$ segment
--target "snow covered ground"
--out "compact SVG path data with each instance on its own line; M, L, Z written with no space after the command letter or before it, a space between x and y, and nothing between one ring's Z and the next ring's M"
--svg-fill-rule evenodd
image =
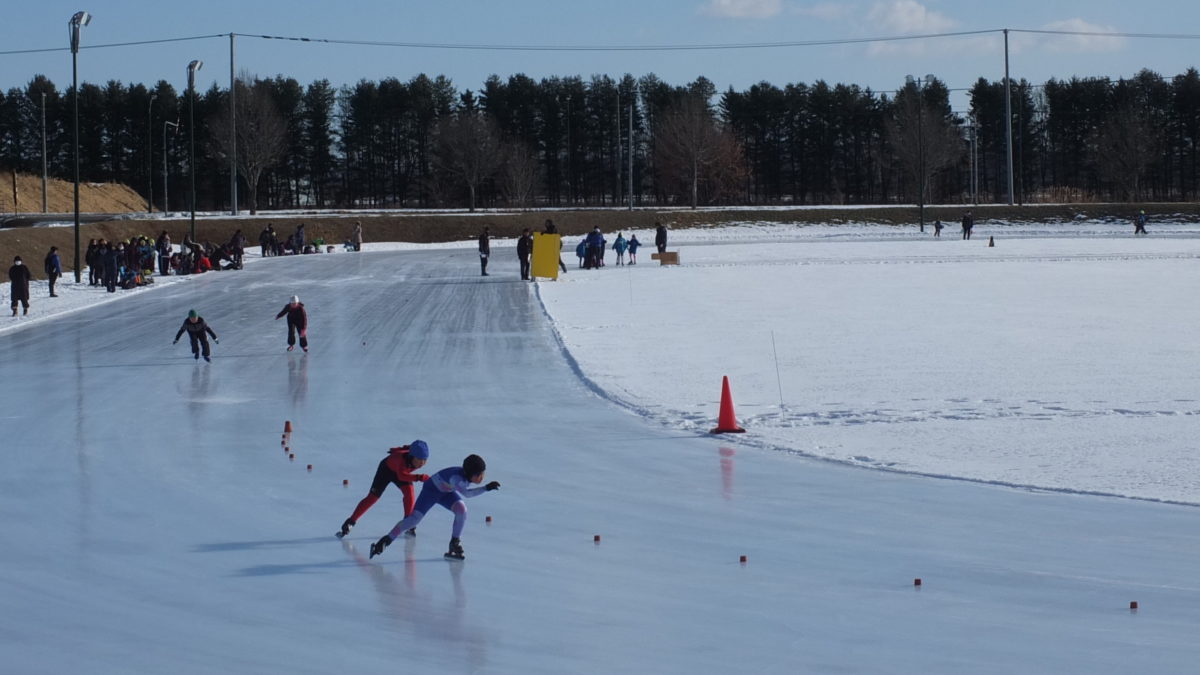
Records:
M495 673L922 672L1191 672L1200 656L1197 509L1200 498L1190 451L1200 398L1190 389L1200 231L1193 225L1155 225L1149 238L1133 239L1124 224L1074 223L1062 226L981 226L967 243L949 228L941 241L896 228L757 226L672 232L684 266L662 269L644 248L635 267L575 270L555 282L521 283L506 241L494 248L493 276L481 280L470 242L442 247L375 244L363 252L250 261L245 271L160 280L151 290L106 293L63 283L53 303L36 284L31 317L0 319L0 369L5 468L0 478L0 662L13 672L391 672L406 668ZM390 490L343 543L331 535L362 495L385 448L415 439L429 441L434 468L480 452L502 489L471 500L464 564L443 561L450 514L434 511L411 538L368 561L366 547L400 517L400 495ZM212 364L198 363L169 339L194 306L221 336ZM310 354L283 352L284 326L270 319L297 292L312 316ZM744 435L712 438L722 375L729 375ZM289 460L280 448L284 419L294 423Z

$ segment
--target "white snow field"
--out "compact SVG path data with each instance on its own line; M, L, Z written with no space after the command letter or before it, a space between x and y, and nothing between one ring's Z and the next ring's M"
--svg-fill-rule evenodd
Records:
M0 477L0 671L18 673L392 673L1190 673L1200 659L1200 526L1194 450L1200 397L1195 391L1199 233L1193 225L1152 225L1149 238L1133 239L1124 225L978 227L970 242L869 226L829 228L754 227L672 232L683 266L660 268L643 247L637 266L578 271L567 241L568 274L556 282L520 282L514 253L499 249L485 279L469 246L259 259L242 271L166 280L150 291L110 295L66 284L53 304L36 285L31 318L0 319L0 403L4 464ZM481 453L502 489L469 500L464 563L444 561L452 516L437 507L409 538L369 561L366 549L401 517L401 495L391 487L344 542L331 536L363 495L386 448L418 438L430 443L433 470ZM221 336L210 365L170 341L191 307ZM271 319L295 292L309 309L311 353L284 352L285 326ZM722 375L729 376L744 435L713 436ZM281 444L284 420L293 422L289 460Z

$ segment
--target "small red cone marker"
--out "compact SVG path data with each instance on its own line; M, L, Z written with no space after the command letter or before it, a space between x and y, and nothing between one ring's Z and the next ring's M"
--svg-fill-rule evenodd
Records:
M292 431L292 425L290 421L290 420L286 421L285 420L284 431L285 434L293 432Z
M747 556L745 555L741 555L739 561L740 563L745 564L747 561Z
M913 585L918 587L922 585L922 580L919 578L915 578L913 582Z
M486 516L485 521L485 522L490 523L492 522L492 516L488 515L490 516Z
M349 481L348 479L344 479L343 481L343 485L344 487L349 485Z
M1138 602L1136 601L1131 601L1129 606L1130 610L1135 611L1138 609Z
M600 543L601 539L601 536L597 534L598 535L594 535L594 543Z
M311 472L313 468L313 466L312 464L308 464L307 467L307 471Z

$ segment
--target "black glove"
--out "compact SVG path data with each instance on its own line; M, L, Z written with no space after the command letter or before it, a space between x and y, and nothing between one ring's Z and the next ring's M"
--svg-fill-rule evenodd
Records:
M173 340L173 345L178 343L178 338L177 338Z
M485 485L485 491L490 491L498 489L500 487L500 483L497 481L492 481Z

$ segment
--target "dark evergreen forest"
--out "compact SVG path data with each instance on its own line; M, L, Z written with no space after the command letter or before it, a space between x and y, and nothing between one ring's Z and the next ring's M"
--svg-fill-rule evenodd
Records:
M230 91L216 86L191 96L162 80L152 87L114 81L79 86L81 180L124 183L154 198L156 209L187 210L189 138L195 137L197 209L230 210L230 151L236 146L240 209L590 207L629 204L643 206L963 203L1008 201L1004 83L979 79L969 90L969 110L952 111L947 87L937 80L908 82L888 93L846 84L757 84L743 91L719 91L704 77L679 87L654 77L490 77L479 90L460 90L444 77L365 81L338 88L323 80L304 85L288 77L262 78L242 74L235 90L236 126L230 129ZM1011 93L1014 202L1194 201L1199 187L1200 73L1191 69L1170 79L1146 70L1127 80L1089 78L1013 83ZM72 92L38 75L25 86L0 93L0 166L36 175L42 171L43 111L48 172L53 176L73 180Z

